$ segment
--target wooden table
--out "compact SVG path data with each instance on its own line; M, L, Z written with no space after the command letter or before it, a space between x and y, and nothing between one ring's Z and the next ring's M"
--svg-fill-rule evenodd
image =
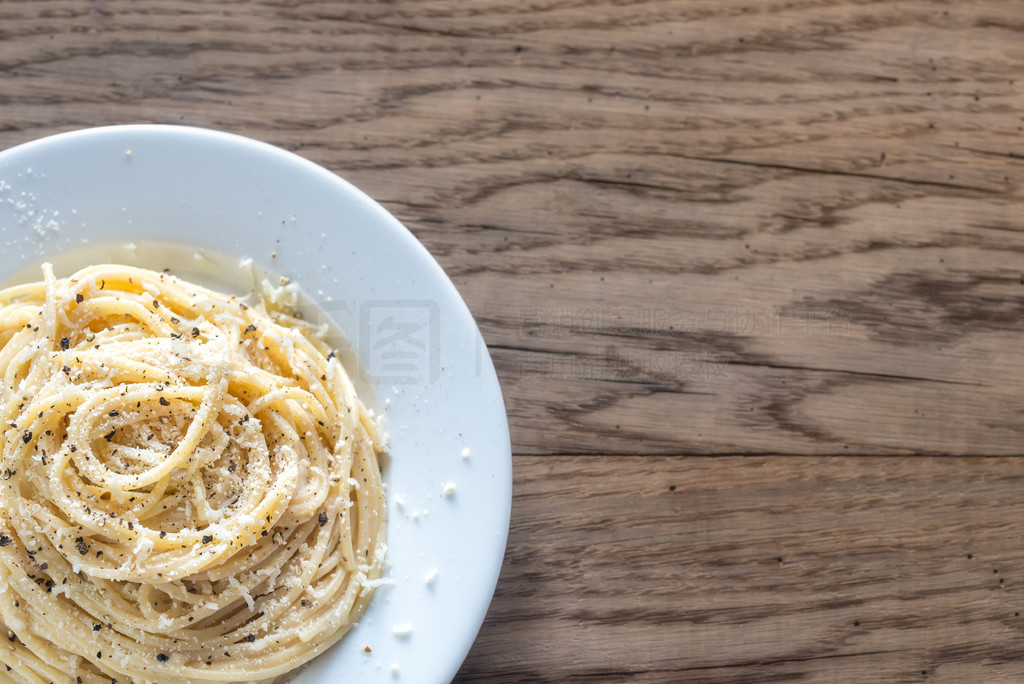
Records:
M145 121L190 124L242 133L297 151L367 190L410 227L452 276L479 322L503 381L514 446L515 496L507 557L491 611L457 682L707 682L1020 681L1024 676L1024 347L1024 4L1018 1L703 0L688 2L545 1L242 2L48 0L0 3L0 147L87 125Z

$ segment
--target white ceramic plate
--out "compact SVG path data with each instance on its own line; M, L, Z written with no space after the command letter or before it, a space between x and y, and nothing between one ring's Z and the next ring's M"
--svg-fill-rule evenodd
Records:
M494 369L472 317L448 278L420 243L394 217L352 185L301 157L253 140L218 132L177 126L135 125L83 130L41 139L0 152L0 282L31 272L43 260L54 261L61 276L91 260L105 259L161 268L198 280L240 282L239 259L250 258L256 270L291 277L338 327L359 359L372 404L384 413L393 454L385 470L388 505L388 556L393 586L380 588L358 626L293 680L305 684L392 682L433 684L450 681L466 655L483 620L497 580L507 538L511 497L511 457L506 415ZM395 635L396 626L412 626L407 636ZM448 483L455 485L454 494L443 494Z

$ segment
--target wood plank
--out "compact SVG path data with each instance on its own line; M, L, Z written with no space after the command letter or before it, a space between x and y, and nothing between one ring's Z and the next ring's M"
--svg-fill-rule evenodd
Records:
M1019 492L1024 483L1024 458L755 457L659 457L643 454L589 457L519 456L512 533L499 588L487 621L458 681L814 682L837 681L1014 681L1023 676L1024 547L1020 544L1024 507Z

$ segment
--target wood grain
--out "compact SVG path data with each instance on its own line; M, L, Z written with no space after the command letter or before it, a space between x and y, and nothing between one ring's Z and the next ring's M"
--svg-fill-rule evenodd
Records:
M250 135L301 153L346 177L380 200L415 232L452 276L480 324L502 379L513 434L516 486L509 550L491 613L457 681L522 682L1018 681L1023 677L1021 449L1024 303L1024 7L1015 1L827 0L293 2L41 0L0 4L0 147L83 126L140 121L208 126Z

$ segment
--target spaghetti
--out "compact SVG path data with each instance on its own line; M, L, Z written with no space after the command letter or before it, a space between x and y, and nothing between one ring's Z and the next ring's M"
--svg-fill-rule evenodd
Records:
M61 280L44 264L44 281L0 290L0 418L4 426L0 486L0 631L0 682L247 682L272 680L305 663L342 637L364 611L383 567L385 517L376 426L336 356L297 319L263 304L254 306L163 273L123 266L92 266Z

